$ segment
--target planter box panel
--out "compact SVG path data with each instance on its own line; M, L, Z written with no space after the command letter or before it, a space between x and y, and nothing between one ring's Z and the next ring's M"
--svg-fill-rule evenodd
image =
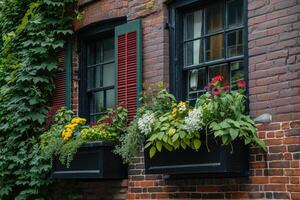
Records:
M149 159L149 149L145 149L145 166L147 174L170 174L168 175L177 174L201 174L204 176L213 174L217 176L244 176L248 175L248 147L244 146L241 142L234 143L233 148L233 152L230 146L223 147L217 144L213 141L209 141L209 146L210 152L208 152L206 146L203 144L199 151L188 149L184 150L182 149L170 152L164 149L162 152L156 154L153 158Z
M69 169L60 163L58 159L54 159L53 166L52 174L52 178L63 179L121 179L127 177L127 168L122 162L121 158L116 155L112 152L114 148L114 144L107 142L94 142L85 144L79 149L71 163Z

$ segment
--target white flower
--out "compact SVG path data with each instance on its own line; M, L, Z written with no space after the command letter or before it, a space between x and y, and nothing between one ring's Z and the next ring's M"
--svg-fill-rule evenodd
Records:
M187 132L191 133L197 131L201 129L203 125L202 112L202 108L196 108L189 112L189 113L187 117L185 117L185 124L184 128Z
M152 126L155 120L155 115L151 111L147 111L138 121L138 128L141 132L142 133L146 135L148 135L152 130Z

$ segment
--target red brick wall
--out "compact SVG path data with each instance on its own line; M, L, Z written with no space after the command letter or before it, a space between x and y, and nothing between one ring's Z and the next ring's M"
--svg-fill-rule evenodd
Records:
M213 178L165 180L162 175L145 175L143 157L137 157L130 166L128 182L75 183L76 187L81 189L84 199L118 199L127 197L127 199L239 199L300 199L300 74L300 0L248 0L248 7L249 86L250 102L250 113L252 117L265 113L273 114L273 122L265 125L258 125L259 130L258 135L265 140L268 146L268 152L264 154L255 149L251 149L250 161L250 177L238 178ZM164 28L168 14L167 9L162 0L98 0L79 8L83 11L84 19L79 22L74 22L74 29L77 30L92 23L116 17L126 16L128 20L142 18L143 32L143 81L153 83L161 80L168 81L169 67L168 46L168 32ZM73 108L76 112L78 108L78 83L77 79L78 69L78 59L75 43L73 54ZM107 188L117 186L121 190L111 190Z

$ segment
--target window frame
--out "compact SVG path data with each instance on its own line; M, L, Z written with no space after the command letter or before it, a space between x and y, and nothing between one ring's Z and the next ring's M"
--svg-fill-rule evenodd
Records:
M175 95L177 99L182 100L187 100L188 87L185 74L183 76L183 67L188 73L188 69L196 69L198 68L228 63L241 60L243 61L244 69L244 80L248 83L248 63L249 65L248 56L248 23L247 10L248 4L247 0L243 0L243 10L244 14L243 21L243 55L230 58L226 58L226 51L226 46L224 46L224 56L225 58L211 61L187 67L184 67L183 54L183 45L181 44L184 40L183 27L183 15L188 11L194 11L202 7L205 8L213 3L208 0L184 0L186 1L175 0L168 5L169 9L169 21L166 26L169 30L169 53L170 51L169 70L170 74L169 81L169 87L171 92ZM238 30L242 27L235 28L228 30L230 29L223 29L217 32L229 32L233 30ZM228 43L226 37L224 37L224 43ZM248 97L248 88L245 93ZM221 1L227 1L225 0L218 0ZM213 33L214 36L217 33Z
M123 17L104 21L98 23L92 24L82 29L77 32L78 38L78 44L79 66L79 93L78 98L79 112L79 116L86 118L90 123L90 113L89 102L88 91L91 89L88 89L87 78L88 65L87 64L87 47L90 42L94 41L98 41L107 37L110 36L114 38L115 27L122 24L127 23L126 18ZM116 83L117 82L116 69L116 61L114 61L115 69L115 85L114 87L116 95L117 86ZM115 94L115 103L117 99L117 97ZM116 50L114 50L115 55ZM116 59L116 54L115 57Z

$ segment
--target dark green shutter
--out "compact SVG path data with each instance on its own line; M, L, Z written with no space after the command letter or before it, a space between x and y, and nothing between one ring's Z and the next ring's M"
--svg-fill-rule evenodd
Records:
M126 107L128 111L129 120L131 120L135 117L138 103L138 100L142 90L142 29L140 20L135 20L119 26L115 28L116 66L116 70L117 82L116 80L117 105Z

